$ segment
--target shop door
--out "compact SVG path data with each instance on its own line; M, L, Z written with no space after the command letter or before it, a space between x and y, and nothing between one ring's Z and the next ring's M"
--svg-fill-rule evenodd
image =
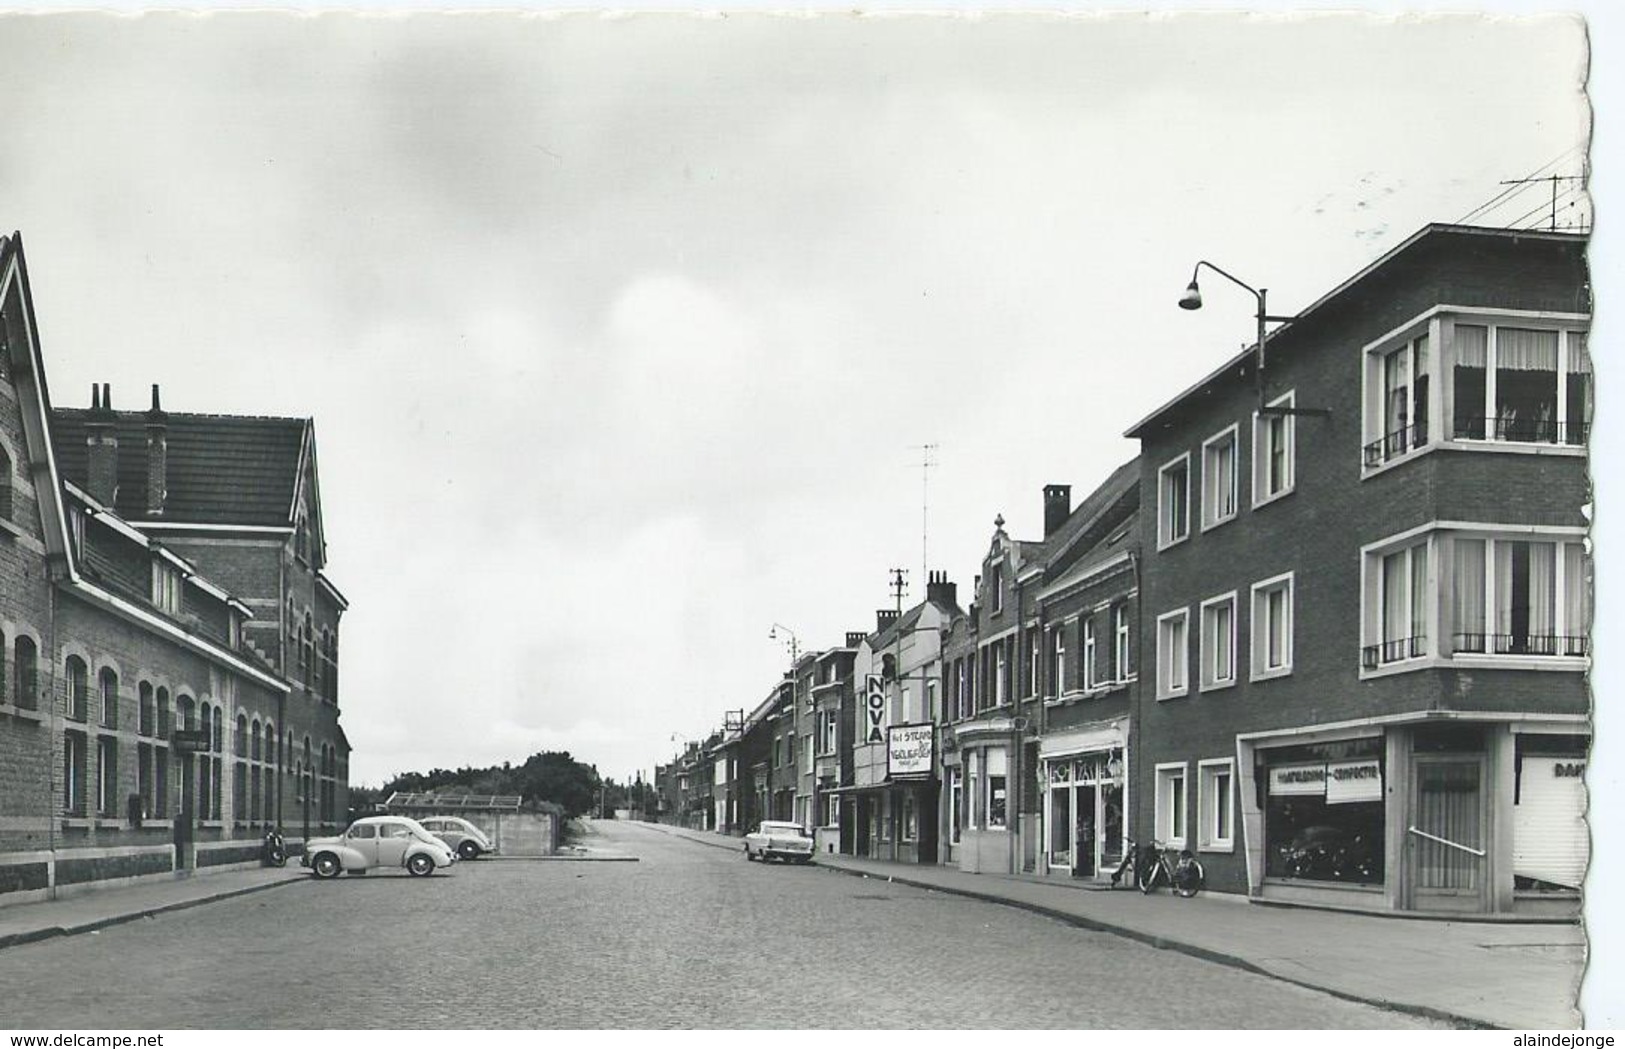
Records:
M1075 802L1073 808L1075 814L1074 859L1072 874L1076 877L1092 877L1096 871L1096 830L1097 824L1096 789L1093 785L1075 787Z
M1101 802L1101 828L1098 872L1114 871L1122 862L1124 847L1124 825L1123 786L1120 780L1109 780L1102 783L1100 788Z
M1414 759L1413 774L1414 789L1406 838L1412 905L1417 910L1476 912L1487 909L1486 805L1483 758L1476 756L1419 756Z
M1049 867L1060 870L1070 869L1072 865L1071 836L1073 825L1071 814L1071 791L1064 787L1050 790L1050 810L1048 816L1048 827L1050 839Z

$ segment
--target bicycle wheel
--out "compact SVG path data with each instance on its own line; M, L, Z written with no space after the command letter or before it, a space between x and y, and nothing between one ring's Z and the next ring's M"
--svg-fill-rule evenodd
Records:
M1176 876L1175 885L1178 895L1184 898L1194 897L1203 888L1205 881L1205 874L1198 860L1192 859L1182 865L1180 870Z
M1164 864L1160 860L1149 865L1148 869L1143 869L1137 873L1137 884L1143 894L1149 895L1155 888L1158 881L1164 874Z

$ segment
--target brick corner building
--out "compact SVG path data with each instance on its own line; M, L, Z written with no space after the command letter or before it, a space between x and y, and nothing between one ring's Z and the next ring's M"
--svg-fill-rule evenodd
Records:
M279 824L296 838L335 827L346 818L349 745L338 722L338 624L347 602L327 575L312 420L168 413L156 388L143 411L116 411L108 385L94 386L89 409L54 408L47 387L20 236L0 237L0 899L30 899L76 885L254 860L264 830Z

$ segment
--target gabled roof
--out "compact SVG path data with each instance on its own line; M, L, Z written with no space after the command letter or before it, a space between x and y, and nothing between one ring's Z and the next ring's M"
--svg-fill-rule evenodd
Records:
M146 416L143 412L116 411L115 433L119 442L117 512L133 524L156 520L202 524L292 527L296 490L307 453L310 425L309 419L167 413L166 501L163 514L154 518L146 512L148 494ZM87 421L88 409L52 408L53 447L64 478L85 487L88 481Z
M1081 539L1087 539L1097 523L1126 498L1132 498L1137 507L1140 476L1140 459L1136 456L1118 467L1103 483L1085 497L1069 516L1043 544L1043 549L1034 553L1034 559L1052 563L1061 558ZM1104 537L1094 537L1097 542Z

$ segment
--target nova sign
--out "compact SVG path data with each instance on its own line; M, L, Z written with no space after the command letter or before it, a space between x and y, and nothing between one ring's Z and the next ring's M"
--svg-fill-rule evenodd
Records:
M881 675L866 675L865 706L865 744L877 744L886 742L884 731L886 700L883 680Z

